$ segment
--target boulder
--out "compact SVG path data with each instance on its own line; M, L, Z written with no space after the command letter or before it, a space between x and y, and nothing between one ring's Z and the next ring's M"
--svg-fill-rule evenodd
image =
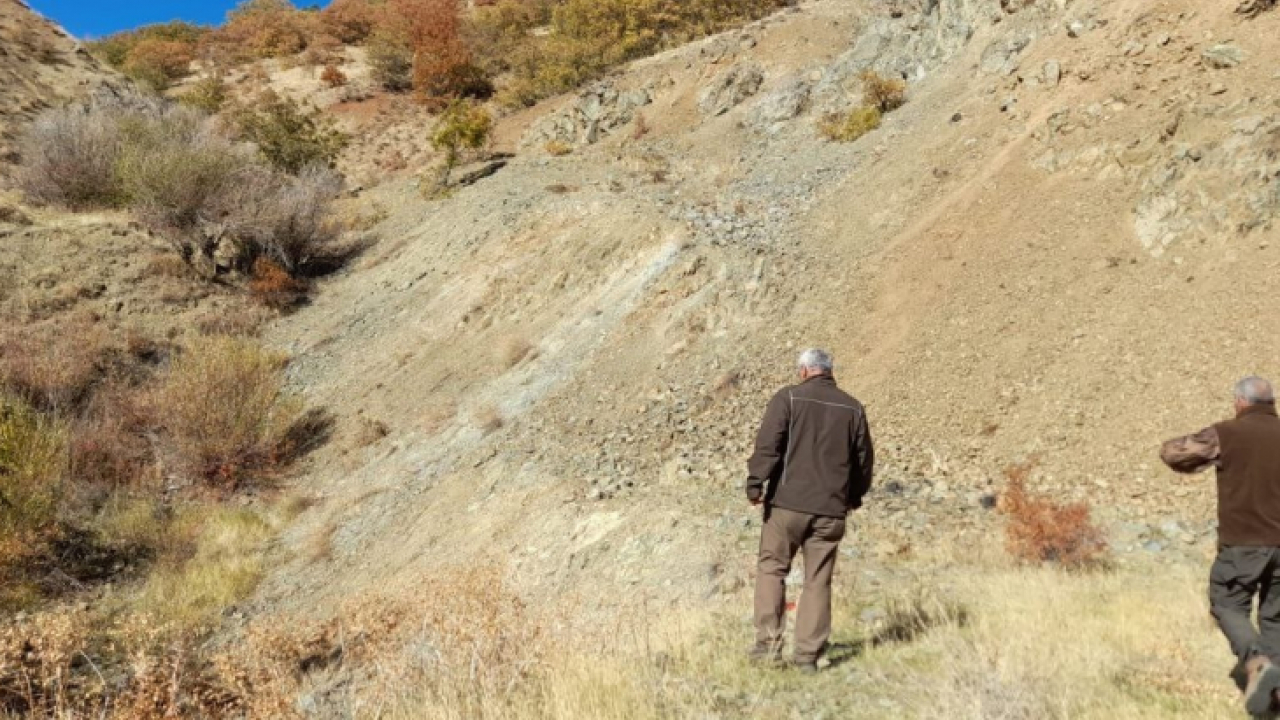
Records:
M763 70L755 63L742 63L734 66L716 76L707 87L702 90L699 96L699 109L706 117L716 117L724 114L758 92L764 80Z
M759 100L752 111L752 123L759 127L767 127L793 119L805 111L809 103L812 86L805 77L797 77L786 81L779 87Z
M1229 43L1222 43L1210 47L1203 50L1201 55L1203 63L1208 67L1214 69L1228 69L1237 66L1245 59L1246 55L1242 49Z

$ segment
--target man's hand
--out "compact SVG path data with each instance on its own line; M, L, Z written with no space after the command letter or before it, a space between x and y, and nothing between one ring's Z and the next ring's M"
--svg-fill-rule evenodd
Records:
M751 506L755 507L756 506L760 506L763 502L761 498L757 497L758 498L749 498L749 502Z

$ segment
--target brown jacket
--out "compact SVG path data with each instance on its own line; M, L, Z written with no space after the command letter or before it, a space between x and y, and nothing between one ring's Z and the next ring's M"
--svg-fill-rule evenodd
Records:
M1187 473L1201 472L1211 467L1217 467L1219 540L1222 545L1280 547L1280 419L1273 404L1258 404L1245 409L1234 419L1212 426L1192 435L1167 441L1161 449L1161 459L1175 471Z
M749 474L746 489L749 500L762 498L772 506L820 516L841 517L861 506L862 498L870 488L874 470L874 451L870 432L863 407L857 400L840 390L830 375L813 376L802 384L781 389L769 402L755 444L755 451L748 463Z

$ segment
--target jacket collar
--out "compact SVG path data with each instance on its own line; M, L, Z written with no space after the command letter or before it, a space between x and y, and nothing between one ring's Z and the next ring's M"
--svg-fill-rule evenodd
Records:
M813 376L802 382L801 385L818 384L835 385L835 380L832 374L824 374Z
M1265 415L1275 417L1277 416L1277 410L1274 402L1267 403L1263 402L1246 407L1237 414L1237 418L1260 415Z

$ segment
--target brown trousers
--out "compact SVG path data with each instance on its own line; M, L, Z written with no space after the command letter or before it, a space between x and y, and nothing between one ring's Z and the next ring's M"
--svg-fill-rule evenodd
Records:
M766 512L760 543L754 607L757 647L780 649L785 628L786 590L785 581L797 551L803 552L805 576L795 624L795 661L801 663L814 662L825 647L831 631L831 583L839 544L845 533L845 518L820 516L771 507Z

